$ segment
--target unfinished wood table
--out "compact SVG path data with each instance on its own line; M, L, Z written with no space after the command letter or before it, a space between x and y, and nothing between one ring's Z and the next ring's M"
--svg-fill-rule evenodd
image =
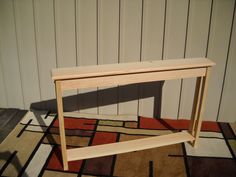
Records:
M210 69L215 63L208 59L204 58L196 58L194 59L185 59L163 60L144 62L100 65L96 66L90 66L52 69L52 78L55 83L59 124L61 147L64 170L68 170L68 161L72 161L116 154L140 150L185 142L190 142L195 147L198 138L201 126L203 112L204 102L206 96L208 79L209 77ZM191 78L196 77L196 82L190 126L189 131L173 133L171 134L122 142L80 148L68 149L66 147L66 143L63 112L62 93L65 90L107 86L124 85L138 83L187 78Z

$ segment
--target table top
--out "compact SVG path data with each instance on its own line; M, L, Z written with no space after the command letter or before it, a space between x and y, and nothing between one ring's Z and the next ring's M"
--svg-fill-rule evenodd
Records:
M188 58L184 59L177 59L159 60L139 62L124 63L114 64L94 65L88 66L83 66L64 68L60 68L52 69L52 80L61 80L81 78L94 77L114 75L130 74L135 73L157 72L160 71L173 70L188 69L195 68L210 67L214 65L215 65L215 63L209 59L205 58Z

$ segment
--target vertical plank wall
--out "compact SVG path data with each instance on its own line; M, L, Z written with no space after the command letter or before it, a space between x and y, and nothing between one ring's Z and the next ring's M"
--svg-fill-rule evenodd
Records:
M97 6L98 4L96 0L89 0L85 1L83 0L79 0L77 1L76 2L76 8L77 16L76 21L77 43L77 53L78 59L77 57L78 64L79 66L92 65L96 65L98 64L97 37L97 25L98 27L97 20L98 8ZM81 95L78 100L79 106L79 111L81 112L92 113L98 113L97 104L98 101L97 96L98 98L97 92L97 88L92 88L87 89L82 89L79 91Z
M30 107L30 104L35 101L39 101L41 98L40 92L39 75L38 64L36 44L35 37L35 30L33 8L33 1L29 0L24 0L22 1L13 1L15 16L16 34L18 50L19 63L21 75L21 81L23 93L24 97L23 98L25 105L25 107Z
M56 68L57 64L56 57L55 39L54 16L54 11L53 0L35 0L33 6L34 4L34 13L36 44L37 55L39 75L39 80L41 100L44 101L55 98L54 84L51 80L50 72L51 68ZM53 107L53 105L49 104L48 105L46 101L42 106L43 109L47 108L49 109Z
M173 0L168 0L166 6L166 15L165 30L163 48L163 59L183 58L184 56L185 44L186 40L185 40L187 21L188 9L189 1L187 0L181 0L177 1ZM178 109L179 101L181 93L180 91L181 87L181 80L179 79L180 80L166 81L163 88L162 116L165 116L163 117L177 118L178 114Z
M117 63L119 62L118 56L119 34L119 11L120 7L119 0L112 0L114 1L106 0L99 0L98 3L98 15L97 19L98 25L97 37L98 41L98 64L102 64ZM117 105L118 97L118 91L117 87L103 87L99 89L98 97L99 113L100 114L117 114L118 112L118 103Z
M142 4L142 0L132 0L128 1L124 0L121 0L120 19L120 54L120 62L131 62L140 61L140 45L141 41L142 11L143 13ZM119 87L119 114L137 114L138 112L137 107L138 109L138 100L134 100L131 98L138 98L138 86L136 85L131 85L127 86L123 86ZM124 100L128 99L128 101L123 102L125 101Z
M207 51L209 28L210 17L212 10L212 0L191 0L193 1L189 1L189 7L187 30L188 28L187 33L185 39L186 39L185 44L185 48L184 55L186 58L197 57L205 56ZM196 79L194 78L189 78L191 79L186 79L182 81L181 85L182 87L180 100L179 107L179 115L178 117L182 118L186 117L190 117L191 113L192 104L192 100L194 92L195 83Z
M227 0L223 1L219 0L215 0L213 5L210 31L208 51L207 54L208 57L213 59L218 64L213 69L211 74L212 76L209 82L210 88L209 86L209 91L208 96L206 102L206 106L205 117L218 117L219 104L221 97L222 86L224 78L224 75L227 58L230 36L232 26L232 22L233 14L235 7L235 0ZM230 94L235 94L234 92Z
M78 66L153 60L165 60L174 58L207 57L215 61L217 65L212 71L209 86L209 91L204 119L234 122L236 113L234 106L236 83L235 42L235 0L134 0L66 0L24 0L20 1L14 0L0 0L0 107L28 109L35 104L41 105L40 109L55 109L55 99L54 86L50 74L51 68L59 67ZM106 87L77 90L66 92L64 102L66 110L90 113L109 114L137 114L150 117L157 116L156 107L161 105L162 111L160 116L174 119L190 117L195 79L180 79L173 81L167 81L163 83L158 82L137 85Z
M164 26L165 10L165 0L150 0L148 1L143 1L142 27L142 40L140 52L141 57L141 61L156 60L162 60L162 50ZM157 102L160 102L160 83L150 83L140 86L139 95L139 115L144 115L149 117L158 116L156 110L158 107ZM154 110L154 106L156 107Z
M0 103L0 107L8 107L7 100L5 93L6 93L4 80L3 77L3 67L1 61L1 59L0 60L0 98L1 102ZM0 56L1 57L1 54Z
M219 111L219 121L231 121L236 119L234 119L235 115L235 109L234 109L229 105L234 105L234 101L236 98L236 94L234 94L234 93L236 89L236 69L235 71L236 62L235 57L236 59L236 43L233 41L236 41L236 30L235 25L236 27L236 23L235 12L234 14L233 28L231 28L231 38L229 42L229 46L227 56L225 73L225 77L223 87L222 91L221 89L222 95L221 99L222 98Z
M5 93L2 94L6 95L6 102L9 104L6 106L11 107L23 108L25 107L24 100L21 75L19 64L19 54L16 33L15 13L13 1L11 1L5 0L0 2L1 3L0 8L0 43L1 49L0 53L1 57L1 72L3 76L3 81L5 88Z
M76 49L75 16L75 1L73 0L66 0L68 1L61 0L58 0L54 1L54 14L55 24L56 44L57 66L58 67L70 67L75 66L77 65L76 54ZM69 100L64 99L64 109L69 110L75 110L77 107L77 97L69 97L72 99L67 99ZM77 91L66 91L64 95L65 96L77 95Z

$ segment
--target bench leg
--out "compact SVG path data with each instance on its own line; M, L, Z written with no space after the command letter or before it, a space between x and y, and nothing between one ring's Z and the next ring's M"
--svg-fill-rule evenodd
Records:
M62 94L61 85L60 81L57 81L55 82L56 86L56 91L57 107L59 123L60 138L61 144L61 148L63 164L64 170L68 170L68 164L67 155L66 144L65 133L64 120L63 111Z
M193 146L196 147L198 141L199 135L201 128L203 112L204 112L205 102L208 86L209 75L210 73L210 68L207 68L206 73L207 74L203 77L198 77L196 81L196 86L195 90L193 106L192 111L190 128L189 129L190 133L194 136L195 140L192 143Z
M194 137L196 122L197 116L199 108L199 104L200 100L201 91L202 77L198 77L196 80L195 90L193 104L191 118L189 130L189 131ZM193 143L192 141L191 143Z

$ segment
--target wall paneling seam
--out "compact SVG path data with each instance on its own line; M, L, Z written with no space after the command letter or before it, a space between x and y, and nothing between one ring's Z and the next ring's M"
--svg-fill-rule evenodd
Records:
M78 43L77 28L77 0L74 0L74 10L75 22L74 20L75 24L75 52L76 66L78 66L78 62L79 64L78 59ZM79 91L77 88L77 95L76 102L77 110L79 110L79 99L77 98L79 98L78 94L79 96Z
M98 29L99 27L99 16L98 18L99 12L99 5L98 7L99 3L99 0L96 0L96 55L97 63L96 63L98 66L99 62L99 52L98 54L99 50L98 46L99 42L99 35L98 37L99 33ZM96 98L97 112L99 115L99 96L98 92L99 88L97 86L96 90L97 90L96 94Z
M24 98L23 86L22 77L21 69L20 65L19 48L19 44L17 35L17 31L16 18L16 14L15 1L17 0L12 0L13 12L14 25L15 29L14 28L16 39L16 44L17 54L18 66L20 75L21 91L22 97L23 107L26 109Z
M35 13L36 8L35 1L36 0L32 0L33 17L34 24L33 25L34 30L35 46L36 57L37 69L38 79L39 83L38 84L39 88L39 92L40 102L42 99L42 95L41 82L39 68L39 60L38 62L39 58L38 50L37 39L38 41L37 34L36 23L37 19Z
M56 62L56 66L58 69L58 60L57 45L57 37L56 22L56 15L55 4L55 0L53 0L53 14L54 26L53 24L54 28L54 38L55 42L54 40L55 44L55 50Z
M227 51L226 61L224 70L223 81L221 90L219 103L217 111L217 114L216 121L218 121L219 117L220 110L221 106L222 98L224 90L225 80L228 63L229 53L230 52L231 40L233 29L235 27L234 25L235 11L236 5L236 1L234 1L234 8L233 13L231 26L229 40Z
M187 19L186 25L185 38L184 51L183 58L186 58L186 52L187 42L188 34L189 22L190 6L191 0L188 0L188 5L187 16L186 21ZM182 97L183 85L183 79L181 79L180 86L179 101L178 106L177 119L179 119L180 111L181 101Z
M8 100L6 96L7 95L6 92L7 94L6 89L6 84L4 75L3 66L1 59L2 58L1 55L1 37L0 40L0 71L2 74L3 84L4 94L3 92L6 103L6 106L9 107L9 105Z
M117 51L118 63L120 63L120 44L121 46L120 41L120 35L121 37L120 33L121 23L121 17L120 19L121 13L121 0L118 0L118 14L119 12L118 17L118 47ZM117 93L117 102L120 100L119 89L120 86L118 84L117 88L116 93L117 91L116 95ZM117 116L119 113L119 103L117 103Z
M167 10L168 0L165 0L165 4L164 17L163 32L163 36L162 47L162 51L161 58L163 61L164 57L164 49L165 43L166 29L166 22Z
M213 76L210 80L210 91L205 118L218 121L225 120L230 120L234 121L232 107L227 105L235 86L231 81L235 77L233 66L235 56L233 43L234 39L236 7L236 0L223 1L219 0L182 0L178 3L173 0L141 0L135 1L117 0L110 2L103 0L72 0L68 1L58 0L43 1L35 0L18 1L14 0L0 1L1 11L1 33L0 60L1 88L1 106L14 107L28 109L34 103L38 103L39 109L45 108L54 109L54 105L46 104L54 98L49 77L49 68L54 67L93 65L162 59L197 57L208 57L217 61L217 66L213 71ZM151 83L146 85L128 86L119 85L108 88L97 87L86 90L77 90L77 93L68 93L68 99L63 99L74 111L89 112L101 114L135 114L147 117L154 113L149 109L155 106L154 101L161 88L159 89ZM192 92L187 89L193 86L193 80L181 79L169 87L169 81L164 84L162 96L162 117L188 118ZM75 107L69 102L71 96ZM144 91L151 89L148 94ZM27 86L31 85L34 90ZM113 99L106 95L111 95ZM172 87L175 91L171 92ZM49 15L48 19L44 18Z
M211 26L213 10L214 0L212 0L211 3L210 18L209 19L208 34L207 43L205 57L209 56L208 55L209 43L210 40Z
M143 20L144 16L143 18L144 14L143 15L144 11L144 0L142 0L141 15L141 25L140 40L140 60L139 58L140 62L141 62L143 58L142 57L143 40ZM138 94L137 101L137 115L139 115L140 101L141 87L139 84L137 90Z

